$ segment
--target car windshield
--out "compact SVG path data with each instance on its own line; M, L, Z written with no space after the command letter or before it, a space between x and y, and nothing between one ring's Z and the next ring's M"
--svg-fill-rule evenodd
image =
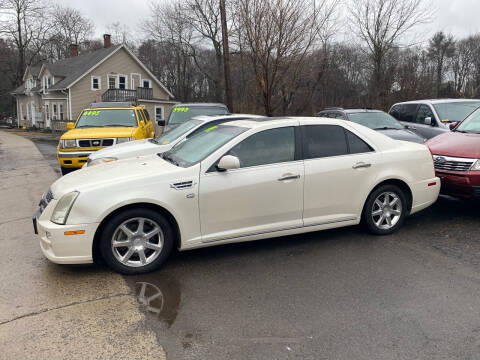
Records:
M173 147L170 151L163 153L162 157L166 160L171 162L177 166L186 167L190 166L201 161L229 141L249 129L243 127L224 125L216 125L206 129L183 142L180 143Z
M438 103L433 105L442 122L456 122L461 121L469 114L478 107L480 106L480 101L471 101L467 102L462 102L442 103Z
M153 141L158 144L163 145L169 144L171 143L192 129L203 123L202 121L198 120L191 120L184 123L177 127L172 130L165 133L160 137L155 138Z
M228 114L228 110L224 107L207 107L203 106L199 107L183 107L179 106L173 108L168 119L167 124L180 124L185 122L196 116L203 115L219 115Z
M359 124L363 125L372 129L401 129L405 127L389 114L382 112L359 112L357 113L348 113L349 120Z
M478 109L474 112L463 121L455 130L456 131L470 133L480 133L480 109Z
M98 127L136 127L138 126L134 111L131 109L107 109L103 110L84 110L82 114L76 124L75 128Z

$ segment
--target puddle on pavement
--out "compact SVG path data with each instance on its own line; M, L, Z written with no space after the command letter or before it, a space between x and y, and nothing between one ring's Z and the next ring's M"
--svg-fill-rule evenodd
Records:
M145 313L147 319L154 319L164 323L168 328L172 325L176 319L180 304L181 296L180 284L174 277L162 274L160 270L160 272L137 276L130 276L126 278L127 283L130 287L135 295L137 303L141 311Z

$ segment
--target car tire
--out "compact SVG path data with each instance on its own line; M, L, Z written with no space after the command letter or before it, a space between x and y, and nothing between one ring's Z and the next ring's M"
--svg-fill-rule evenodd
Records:
M169 256L173 247L174 239L174 234L170 223L160 214L154 210L148 209L135 208L126 210L116 215L109 220L102 233L100 244L100 251L103 259L110 268L119 273L129 275L147 273L158 269L166 260Z
M407 199L403 191L398 187L394 185L382 185L370 193L365 204L362 215L362 220L364 224L370 232L376 235L387 235L395 232L401 227L408 212L408 208Z
M65 175L74 171L74 169L69 168L61 167L61 174L64 175Z

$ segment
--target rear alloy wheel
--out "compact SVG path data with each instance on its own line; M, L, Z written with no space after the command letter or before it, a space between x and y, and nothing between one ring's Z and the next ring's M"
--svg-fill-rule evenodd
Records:
M152 271L161 266L167 258L171 250L173 242L173 237L170 225L161 215L149 209L131 209L119 214L112 219L105 228L101 242L101 253L106 263L115 271L125 274L137 274Z
M390 234L396 231L403 223L407 210L407 205L406 198L401 189L393 185L384 185L372 192L367 200L363 214L363 220L364 222L372 233L380 235Z

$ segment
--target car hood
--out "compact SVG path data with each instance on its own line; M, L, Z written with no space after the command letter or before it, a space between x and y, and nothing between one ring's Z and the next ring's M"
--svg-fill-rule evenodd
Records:
M453 131L454 132L445 133L437 136L429 140L426 144L430 149L433 154L457 157L476 158L480 158L480 134L470 134L457 132Z
M93 127L91 128L83 128L73 129L68 131L61 136L61 139L68 139L91 138L104 138L127 137L131 137L135 131L136 127Z
M171 148L171 144L165 145L159 145L153 142L148 139L143 139L145 140L140 140L128 142L116 145L102 149L93 153L89 156L90 160L94 160L99 158L108 157L114 157L118 159L123 159L137 156L160 153L167 151Z
M384 130L376 130L379 132L385 135L394 139L399 140L408 141L423 144L424 142L424 138L406 129L386 129Z
M143 183L146 178L160 175L173 176L175 172L181 172L185 169L176 166L164 160L156 155L144 156L139 159L135 158L112 162L90 167L84 167L77 171L68 174L60 178L52 184L51 189L56 199L72 191L78 191L81 193L90 189L96 189L106 187L110 185L122 183L131 182L133 187Z

